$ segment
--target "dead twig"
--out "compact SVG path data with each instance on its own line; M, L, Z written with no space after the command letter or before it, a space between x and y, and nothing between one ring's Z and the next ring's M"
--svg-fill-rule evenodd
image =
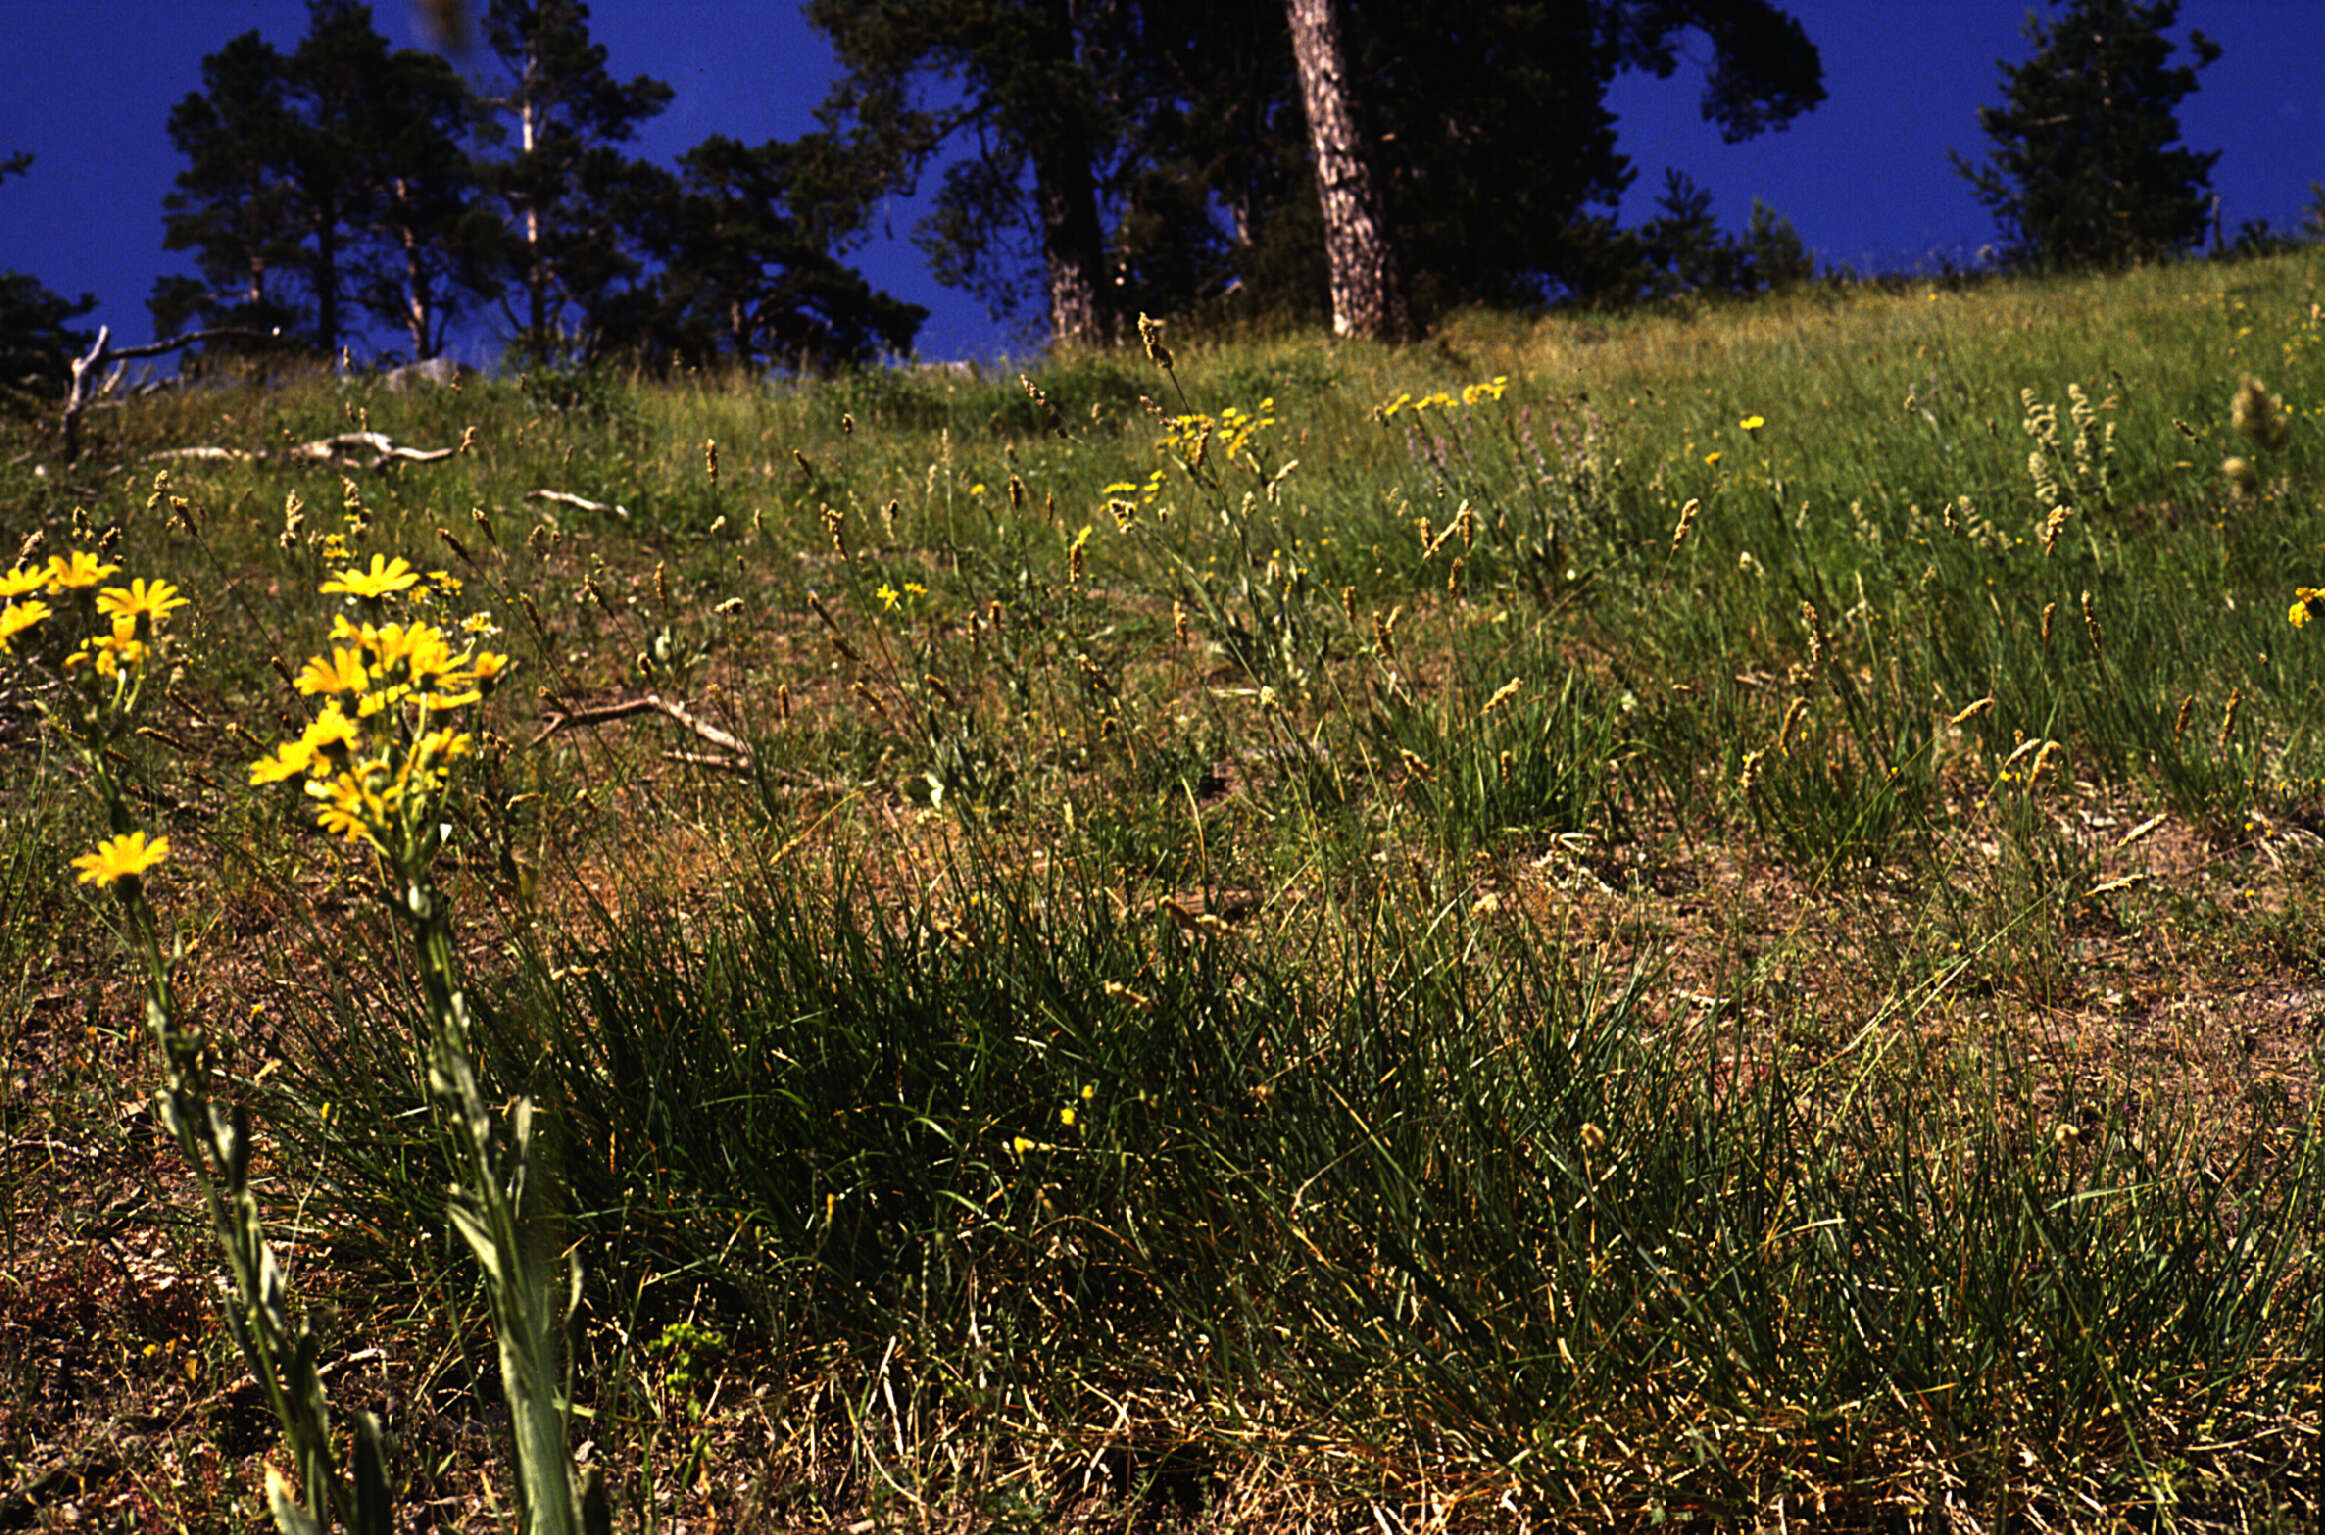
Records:
M543 501L596 513L610 513L624 520L629 520L630 511L622 505L598 502L575 494L548 489L537 489L527 493L526 499Z
M358 431L339 434L290 446L280 450L249 450L210 445L199 445L163 450L147 455L149 460L189 460L247 462L266 462L276 458L291 462L335 463L353 461L367 449L370 455L366 467L375 471L391 462L432 463L451 458L462 450L457 446L435 449L418 449L396 443L382 432Z
M105 400L120 386L128 360L160 356L209 341L227 339L279 340L280 330L263 330L247 327L213 327L138 346L114 347L108 326L101 325L89 353L70 360L71 381L60 420L67 463L78 457L81 418L89 408Z
M722 750L723 756L698 753L668 753L671 760L730 771L750 772L756 761L748 744L732 733L693 714L682 705L651 693L639 698L570 710L550 709L544 717L544 727L533 741L534 746L565 730L609 723L647 713L658 713Z

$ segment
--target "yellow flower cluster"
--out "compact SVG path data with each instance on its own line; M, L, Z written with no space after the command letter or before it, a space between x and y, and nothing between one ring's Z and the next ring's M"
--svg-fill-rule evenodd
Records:
M1215 417L1203 413L1170 416L1168 434L1157 442L1157 449L1173 454L1192 469L1199 470L1214 446L1230 461L1246 455L1259 432L1276 427L1275 400L1271 397L1262 399L1254 412L1229 405Z
M2291 605L2288 614L2289 621L2296 628L2305 626L2317 610L2325 609L2325 589L2301 587L2296 590L2295 599Z
M1474 406L1485 400L1501 400L1510 382L1505 374L1490 379L1465 386L1457 396L1450 392L1441 390L1417 397L1407 391L1382 407L1381 417L1388 420L1406 409L1418 413L1432 409L1449 411L1459 406Z
M98 675L112 679L143 667L159 625L173 610L187 605L176 587L164 581L136 578L126 586L99 586L120 569L93 552L76 550L34 566L19 564L0 576L0 653L8 652L14 639L35 629L58 611L45 598L92 604L96 617L107 621L101 630L87 634L66 659L67 667L92 666Z
M471 647L456 651L444 630L431 623L358 623L341 614L334 619L329 653L310 658L293 679L300 693L323 700L321 710L304 731L251 765L250 783L261 785L301 780L324 830L400 859L429 836L427 806L444 785L449 764L474 752L474 737L443 722L446 714L477 703L510 667L508 656ZM421 578L405 561L374 556L369 569L343 569L320 588L325 593L344 593L375 609L391 596L412 593Z

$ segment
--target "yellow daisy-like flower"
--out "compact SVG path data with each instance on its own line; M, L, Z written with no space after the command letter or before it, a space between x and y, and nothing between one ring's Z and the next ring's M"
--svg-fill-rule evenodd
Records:
M120 620L157 624L172 611L187 605L178 588L165 581L136 578L126 587L110 587L102 589L97 600L98 613Z
M356 723L345 714L335 698L327 704L302 735L301 744L316 757L328 760L351 757L362 748L362 734Z
M249 783L254 786L278 783L304 776L315 762L317 754L304 740L283 742L273 755L258 760L251 765Z
M359 651L341 647L335 648L329 660L319 657L309 659L296 679L297 691L307 695L361 692L371 680Z
M93 587L107 577L117 574L120 566L101 562L100 556L91 552L75 550L67 556L52 556L46 570L47 590L53 595L66 591Z
M0 573L0 599L10 599L30 593L45 591L49 579L47 566L28 567L20 564L5 573Z
M10 642L15 636L28 631L50 616L52 610L43 602L29 601L10 604L0 610L0 653L6 653L10 648Z
M79 882L107 886L124 879L137 879L168 856L169 842L166 836L148 840L142 831L133 831L101 842L95 851L72 860L72 866L80 871Z
M332 580L326 582L318 589L323 594L342 593L364 599L377 599L415 587L420 579L418 572L402 557L389 558L374 554L368 571L352 567L339 570Z
M479 652L468 663L470 673L479 685L489 689L507 674L513 663L510 657L502 653ZM925 595L926 589L908 581L903 589L908 593Z
M369 786L367 779L375 764L365 764L343 772L326 783L308 783L306 793L325 802L317 811L318 824L327 832L352 842L370 839L373 828L387 822L389 809L385 798Z
M1740 428L1747 432L1755 432L1765 426L1765 417L1755 414L1743 418L1739 423Z
M109 678L118 676L124 669L133 671L143 665L149 653L149 647L144 642L136 638L132 627L118 623L112 634L89 641L67 661L68 667L93 658L97 674Z
M1715 450L1705 456L1704 463L1708 466L1715 466L1723 456L1722 452Z
M2303 587L2297 589L2295 599L2288 612L2288 619L2294 627L2303 627L2312 616L2312 604L2325 604L2325 589Z

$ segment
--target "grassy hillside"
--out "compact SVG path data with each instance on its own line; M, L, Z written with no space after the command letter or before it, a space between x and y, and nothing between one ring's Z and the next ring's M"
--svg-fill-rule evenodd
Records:
M488 1279L447 1231L448 1119L427 1084L433 975L377 857L250 768L316 720L335 616L435 621L514 661L444 786L410 794L445 899L484 1100L532 1099L531 1250L578 1257L573 1438L607 1474L620 1528L1643 1528L1677 1520L1806 1528L2297 1527L2314 1516L2325 1314L2320 684L2325 635L2287 615L2325 571L2325 271L2311 254L2082 280L1843 292L1606 320L1466 318L1420 348L1180 341L1046 363L1025 378L896 371L807 386L545 375L414 396L321 379L181 389L94 416L78 463L40 422L0 432L0 568L90 550L189 599L138 666L65 665L75 591L0 658L0 1524L246 1529L280 1441L216 1305L217 1248L149 1091L164 1077L120 942L143 920L70 862L131 824L172 844L142 884L172 948L183 1082L252 1116L251 1193L317 1336L335 1410L381 1412L405 1510L477 1520L507 1466ZM408 557L425 580L375 601L317 589L376 557ZM359 431L451 458L322 461L297 446ZM82 709L113 720L110 748L79 753L52 727Z

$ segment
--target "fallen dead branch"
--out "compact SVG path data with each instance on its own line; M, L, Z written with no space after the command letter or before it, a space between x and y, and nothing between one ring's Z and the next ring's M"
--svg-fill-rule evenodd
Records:
M682 705L653 694L634 699L570 710L550 709L544 717L544 727L531 744L536 745L565 730L609 723L649 713L658 713L722 750L720 754L679 752L666 753L670 760L727 771L750 772L756 762L749 746L742 739L690 712Z
M625 506L599 502L571 493L547 489L537 489L527 493L526 499L542 501L596 513L610 513L627 521L631 514Z
M364 467L376 470L391 462L434 463L453 457L465 450L473 437L473 428L459 445L437 449L419 449L396 443L384 433L365 431L341 433L275 450L263 449L251 450L209 445L199 445L163 450L148 455L148 459L248 462L265 462L278 459L287 462L339 463L356 461L365 452L370 455Z
M117 405L121 402L109 399L123 380L127 361L160 356L209 341L226 339L277 340L281 332L242 327L213 327L138 346L113 347L109 327L101 324L89 353L70 360L71 382L60 419L66 461L78 457L80 421L88 410L101 404Z

